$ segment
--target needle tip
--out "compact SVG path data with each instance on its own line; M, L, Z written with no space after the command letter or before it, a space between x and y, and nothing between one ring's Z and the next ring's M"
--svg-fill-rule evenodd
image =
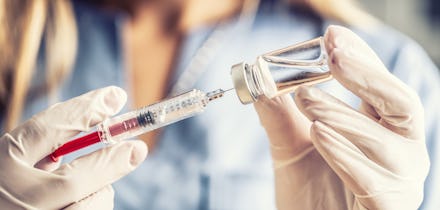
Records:
M209 101L211 101L215 99L219 98L223 96L225 92L227 92L235 88L230 88L225 90L221 89L218 89L214 91L209 92L205 95L207 96Z

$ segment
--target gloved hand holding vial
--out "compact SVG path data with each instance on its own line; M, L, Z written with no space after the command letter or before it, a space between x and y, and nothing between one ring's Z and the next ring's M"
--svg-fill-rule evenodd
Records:
M389 72L374 52L364 41L351 31L343 27L329 26L324 37L326 51L329 56L328 63L331 74L340 84L363 100L360 109L356 110L333 96L317 88L302 86L295 91L295 104L291 97L286 95L270 100L263 96L255 104L260 120L270 139L271 151L274 167L277 205L278 209L347 209L351 210L370 209L418 209L423 199L424 182L429 170L429 159L425 142L423 107L416 93Z

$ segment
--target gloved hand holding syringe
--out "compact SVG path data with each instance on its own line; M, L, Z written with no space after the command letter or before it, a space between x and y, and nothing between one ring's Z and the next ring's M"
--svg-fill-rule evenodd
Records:
M327 64L327 55L324 46L323 38L319 37L299 44L270 52L257 57L256 65L250 65L243 63L232 66L231 76L238 97L243 104L251 103L256 101L260 95L264 95L269 98L271 98L294 91L300 85L310 85L329 80L331 77ZM61 156L99 142L107 144L113 144L123 140L128 139L153 130L190 117L202 112L210 101L222 97L225 92L233 89L224 90L220 89L206 93L195 89L163 101L105 120L96 126L96 131L82 137L73 140L63 145L50 155L51 159L55 162Z

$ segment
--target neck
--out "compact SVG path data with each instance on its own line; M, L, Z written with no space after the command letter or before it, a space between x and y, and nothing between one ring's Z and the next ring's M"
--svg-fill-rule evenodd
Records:
M193 0L179 1L170 0L166 1L155 1L138 3L131 11L132 21L134 23L139 22L145 22L145 17L151 20L149 24L155 24L162 34L172 34L176 33L183 34L194 28L218 22L224 19L231 17L239 11L244 1L236 0L224 0L220 1L216 0Z

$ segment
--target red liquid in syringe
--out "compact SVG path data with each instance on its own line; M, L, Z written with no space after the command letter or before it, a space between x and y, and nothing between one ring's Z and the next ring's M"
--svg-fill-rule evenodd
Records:
M109 127L109 131L111 136L115 136L123 133L128 131L139 127L138 119L137 118L133 118L128 120L127 120L120 123L117 123Z
M50 156L50 157L54 162L58 161L59 157L72 152L83 148L96 143L100 142L100 135L98 131L91 133L68 142L63 145L53 152Z
M96 131L68 142L64 144L52 153L50 157L54 162L58 161L58 158L62 156L94 144L101 142L101 137L103 134L98 131ZM122 122L114 124L109 127L109 132L112 137L119 135L123 133L139 127L139 124L137 118L133 118Z

